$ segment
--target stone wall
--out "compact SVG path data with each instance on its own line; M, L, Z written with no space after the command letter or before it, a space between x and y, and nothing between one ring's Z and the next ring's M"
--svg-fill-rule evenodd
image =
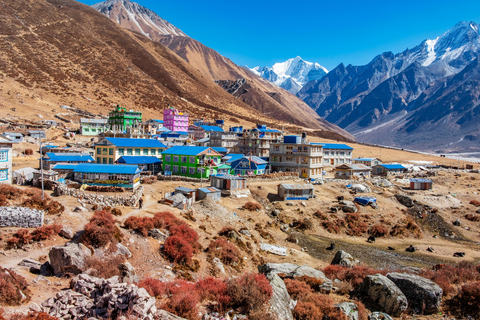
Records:
M44 211L22 207L0 207L0 227L22 227L27 228L40 227L43 225L44 215Z
M90 193L77 189L72 188L68 188L65 184L59 184L55 190L55 194L59 196L66 195L81 199L84 203L111 206L109 207L120 206L130 206L132 207L137 206L139 200L143 193L144 188L141 186L134 190L133 194L129 196L105 196L98 193Z
M292 176L280 176L276 177L262 176L240 176L247 179L247 181L252 182L260 181L262 182L281 181L299 179L298 175L294 175ZM159 174L157 177L158 181L164 180L168 181L169 180L175 181L194 182L200 182L200 180L201 179L182 176L169 176L165 177L165 176ZM209 182L209 179L205 178L203 179L204 183L205 181Z

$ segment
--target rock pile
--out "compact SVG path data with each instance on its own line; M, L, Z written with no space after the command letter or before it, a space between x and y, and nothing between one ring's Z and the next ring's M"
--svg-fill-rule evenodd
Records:
M66 195L74 197L80 199L86 203L91 204L103 205L112 207L117 206L136 206L139 200L143 193L143 186L138 187L131 196L116 197L108 196L104 196L99 194L91 193L87 193L81 190L72 188L68 188L65 184L59 184L55 190L55 194L59 196Z
M0 207L0 227L20 227L27 228L40 227L43 225L44 217L44 211L23 207Z
M360 264L360 260L355 259L348 253L341 250L340 250L336 252L335 256L331 262L331 265L339 265L344 267L351 268L355 266Z
M139 288L133 284L120 283L116 277L106 279L90 277L84 274L80 274L72 279L71 286L71 290L64 291L57 293L55 297L51 297L42 303L42 310L52 316L62 319L81 319L91 317L101 317L114 319L123 314L131 313L134 316L140 319L154 319L157 310L155 306L155 298L151 297L144 288Z

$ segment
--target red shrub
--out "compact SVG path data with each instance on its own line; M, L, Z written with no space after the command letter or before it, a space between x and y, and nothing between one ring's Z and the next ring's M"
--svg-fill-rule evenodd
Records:
M379 273L384 275L389 271L385 270L379 270L373 269L369 267L363 266L355 266L351 268L348 268L337 265L328 265L323 271L328 278L333 279L338 279L342 281L346 281L351 283L353 287L358 286L364 280L367 275L373 275Z
M179 316L182 317L193 320L200 319L198 315L198 310L197 305L200 300L198 293L195 291L183 291L179 292L171 297L167 304L162 305L162 308Z
M477 207L479 207L480 205L480 201L476 200L471 200L470 203L471 204Z
M354 212L356 213L347 213L345 219L348 222L346 223L350 222L353 222L358 221L360 217L358 213Z
M460 316L471 317L474 319L480 319L480 310L479 306L480 296L480 281L477 281L463 285L456 296L455 296L447 303L451 311L456 314Z
M476 214L467 214L466 213L465 218L470 221L476 222L480 221L480 215Z
M348 224L349 230L346 231L347 235L356 236L360 236L364 235L367 231L368 230L368 226L367 224L363 222L359 223L358 221L354 222L349 222Z
M189 244L194 245L197 243L198 239L198 235L195 230L191 228L186 224L183 224L179 225L175 225L169 228L169 230L172 236L176 236L181 238L188 242Z
M124 224L126 228L134 230L140 233L144 236L148 236L148 232L149 230L154 228L154 223L152 218L146 217L141 218L139 217L132 216L128 218L127 218Z
M54 224L46 226L47 225L37 228L31 232L32 240L35 241L43 241L48 239L54 235L58 235L60 231L61 231L63 227L61 225L57 224Z
M323 213L319 210L317 210L313 215L313 216L322 220L326 220L328 217L327 215Z
M88 223L84 226L84 232L81 238L81 242L90 245L94 247L99 247L104 246L111 242L114 243L120 241L121 235L119 231L115 225L115 222L111 213L104 211L96 211Z
M9 204L7 199L5 195L1 194L0 195L0 206L8 206L8 204Z
M44 312L30 312L30 313L26 315L19 313L14 314L10 316L9 320L59 320L58 318L51 316L48 314ZM2 320L1 314L0 316L0 320Z
M26 149L22 152L26 155L33 155L33 150L31 149Z
M169 230L170 232L170 228L172 228L176 226L185 225L186 223L176 217L171 213L167 212L159 212L154 215L153 219L155 228L164 229L162 228Z
M163 250L167 257L173 261L179 263L186 263L188 264L193 256L193 249L191 245L185 240L177 236L170 236L165 242Z
M305 276L297 277L296 279L303 282L309 286L312 290L317 291L317 292L321 290L321 286L323 283L323 281L319 279L312 277L307 276L303 275Z
M335 280L333 279L338 279L340 280L345 279L345 275L348 269L349 268L338 265L329 265L323 269L324 274L330 279Z
M19 229L13 236L13 237L8 240L7 243L8 248L21 248L25 245L28 244L32 241L32 237L28 229Z
M254 211L259 210L261 209L261 205L257 203L249 201L250 202L245 203L243 207L245 209L250 211Z
M478 270L478 266L476 266L472 263L467 261L462 261L456 266L446 265L439 269L435 271L431 270L423 270L420 272L420 276L427 278L438 284L443 290L443 295L447 296L454 292L454 285L462 284L467 282L474 281L480 281L480 273L476 270Z
M223 280L210 277L200 280L195 284L195 289L199 292L201 301L207 300L214 301L218 303L215 307L217 312L223 312L231 302L231 298L227 294L227 283Z
M313 291L310 286L305 283L306 282L286 278L288 279L284 279L284 282L291 299L298 300L302 300L306 299L307 296L313 293Z
M239 263L240 252L234 244L229 242L224 238L219 238L214 241L210 243L208 250L209 254L214 257L218 257L224 264L231 265L235 265Z
M228 226L224 226L219 233L220 236L228 236L228 235L231 231L235 231L236 230L232 227Z
M368 232L370 234L376 237L382 237L388 234L388 230L383 226L379 224L374 224L376 225L372 226Z
M228 280L227 285L227 293L232 298L230 307L236 308L240 307L244 308L247 315L254 312L265 310L265 305L271 298L273 293L269 282L263 274L249 273L237 278Z
M138 287L140 287L145 288L148 293L152 296L158 298L160 298L166 294L167 289L167 285L166 283L154 278L146 278L138 283Z
M346 315L338 309L334 307L334 303L332 299L325 295L317 294L310 294L306 299L302 301L298 301L296 306L293 312L295 319L308 320L325 319L347 320Z
M340 229L340 227L333 221L327 220L323 220L322 222L321 220L321 225L326 229L327 229L328 232L333 233L339 233Z
M9 305L7 306L19 305L24 302L30 300L30 292L27 286L26 280L21 276L10 270L4 269L0 266L0 305ZM23 298L22 293L26 296L26 299Z
M125 262L125 258L121 255L117 255L113 254L114 255L93 256L87 257L85 260L86 269L91 269L95 270L90 274L96 277L105 278L105 279L120 275L120 271L118 267L120 264Z
M1 184L0 187L0 194L5 196L7 200L8 199L15 199L17 198L24 193L21 189L14 187L10 185L5 184Z

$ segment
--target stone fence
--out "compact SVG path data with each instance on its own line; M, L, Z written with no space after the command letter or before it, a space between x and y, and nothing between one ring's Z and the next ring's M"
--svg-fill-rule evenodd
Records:
M27 228L40 227L43 225L44 215L44 211L23 207L0 207L0 227L20 227Z
M245 178L250 182L254 182L261 181L265 182L290 180L299 179L298 175L295 175L291 176L279 176L275 177L263 176L241 176L239 177ZM201 182L201 179L189 177L181 176L164 176L159 174L156 178L160 181L166 181L170 180L174 181L195 182ZM210 180L207 178L203 178L204 183L205 182Z
M59 196L66 195L74 197L79 199L86 203L96 205L103 205L112 207L119 206L128 206L132 207L137 206L139 200L143 193L144 188L141 186L134 190L133 194L129 196L106 196L96 193L90 193L77 189L72 188L68 188L65 184L59 184L55 190L55 194Z

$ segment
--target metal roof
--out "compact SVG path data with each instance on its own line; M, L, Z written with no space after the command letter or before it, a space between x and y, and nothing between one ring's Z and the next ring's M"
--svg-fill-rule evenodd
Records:
M175 191L178 191L188 193L196 191L194 190L196 189L192 189L185 187L179 187L175 188Z
M376 158L357 158L353 160L357 161L371 161L375 159Z
M95 162L94 158L89 154L87 153L51 153L49 152L45 155L49 158L44 158L41 160L59 162L64 161L69 162L67 161L82 162Z
M122 165L100 164L80 164L75 167L74 172L87 173L97 173L120 174L134 174L142 172L138 167L130 165Z
M281 133L281 131L274 129L262 129L256 128L251 131L253 131L273 133Z
M146 122L152 121L160 123L162 123L163 125L164 121L162 120L154 119L150 119Z
M314 189L314 186L311 184L279 184L285 189Z
M405 167L400 164L381 164L379 165L385 168L390 170L393 169L406 169Z
M56 170L72 170L76 168L78 164L57 164L51 169Z
M162 154L183 155L197 155L201 153L210 148L211 147L193 146L174 146L162 152ZM218 154L210 154L213 155L220 155Z
M415 178L411 178L410 181L411 182L419 182L428 183L432 183L432 180L428 179Z
M225 131L221 128L217 126L200 125L199 128L200 126L203 130L208 131L223 132Z
M234 161L244 157L246 155L242 154L236 154L230 153L223 158L226 159L226 163L230 163Z
M197 189L200 190L205 193L209 193L220 192L220 190L214 187L207 187L205 188L201 188Z
M217 152L221 153L223 152L227 153L225 152L228 152L228 149L224 147L210 147Z
M370 170L372 169L368 166L361 164L343 164L341 165L336 167L335 169L342 169L342 167L348 167L350 171L351 170L356 171L361 171Z
M108 119L95 119L81 118L81 123L93 123L102 124L106 124L108 123Z
M161 163L161 160L154 156L121 156L117 161L118 163L135 164L150 164Z
M159 128L155 131L160 132L170 132L171 130L165 127L160 127L162 128Z
M210 177L213 177L221 179L232 180L246 180L246 178L244 177L235 176L230 174L216 174L214 175L210 175Z
M244 161L242 160L246 159L246 161L250 161L255 163L258 164L262 165L263 164L267 164L268 162L264 160L259 157L255 156L243 156L243 157L235 159L234 161L230 160L227 162L232 163L238 161Z
M166 146L157 140L155 139L146 139L126 138L104 138L108 141L118 147L127 147L148 148L166 148ZM100 144L95 144L95 146L99 145Z
M323 149L330 149L347 150L353 150L353 148L345 144L340 144L322 143L311 143L313 144L322 145L323 147Z

